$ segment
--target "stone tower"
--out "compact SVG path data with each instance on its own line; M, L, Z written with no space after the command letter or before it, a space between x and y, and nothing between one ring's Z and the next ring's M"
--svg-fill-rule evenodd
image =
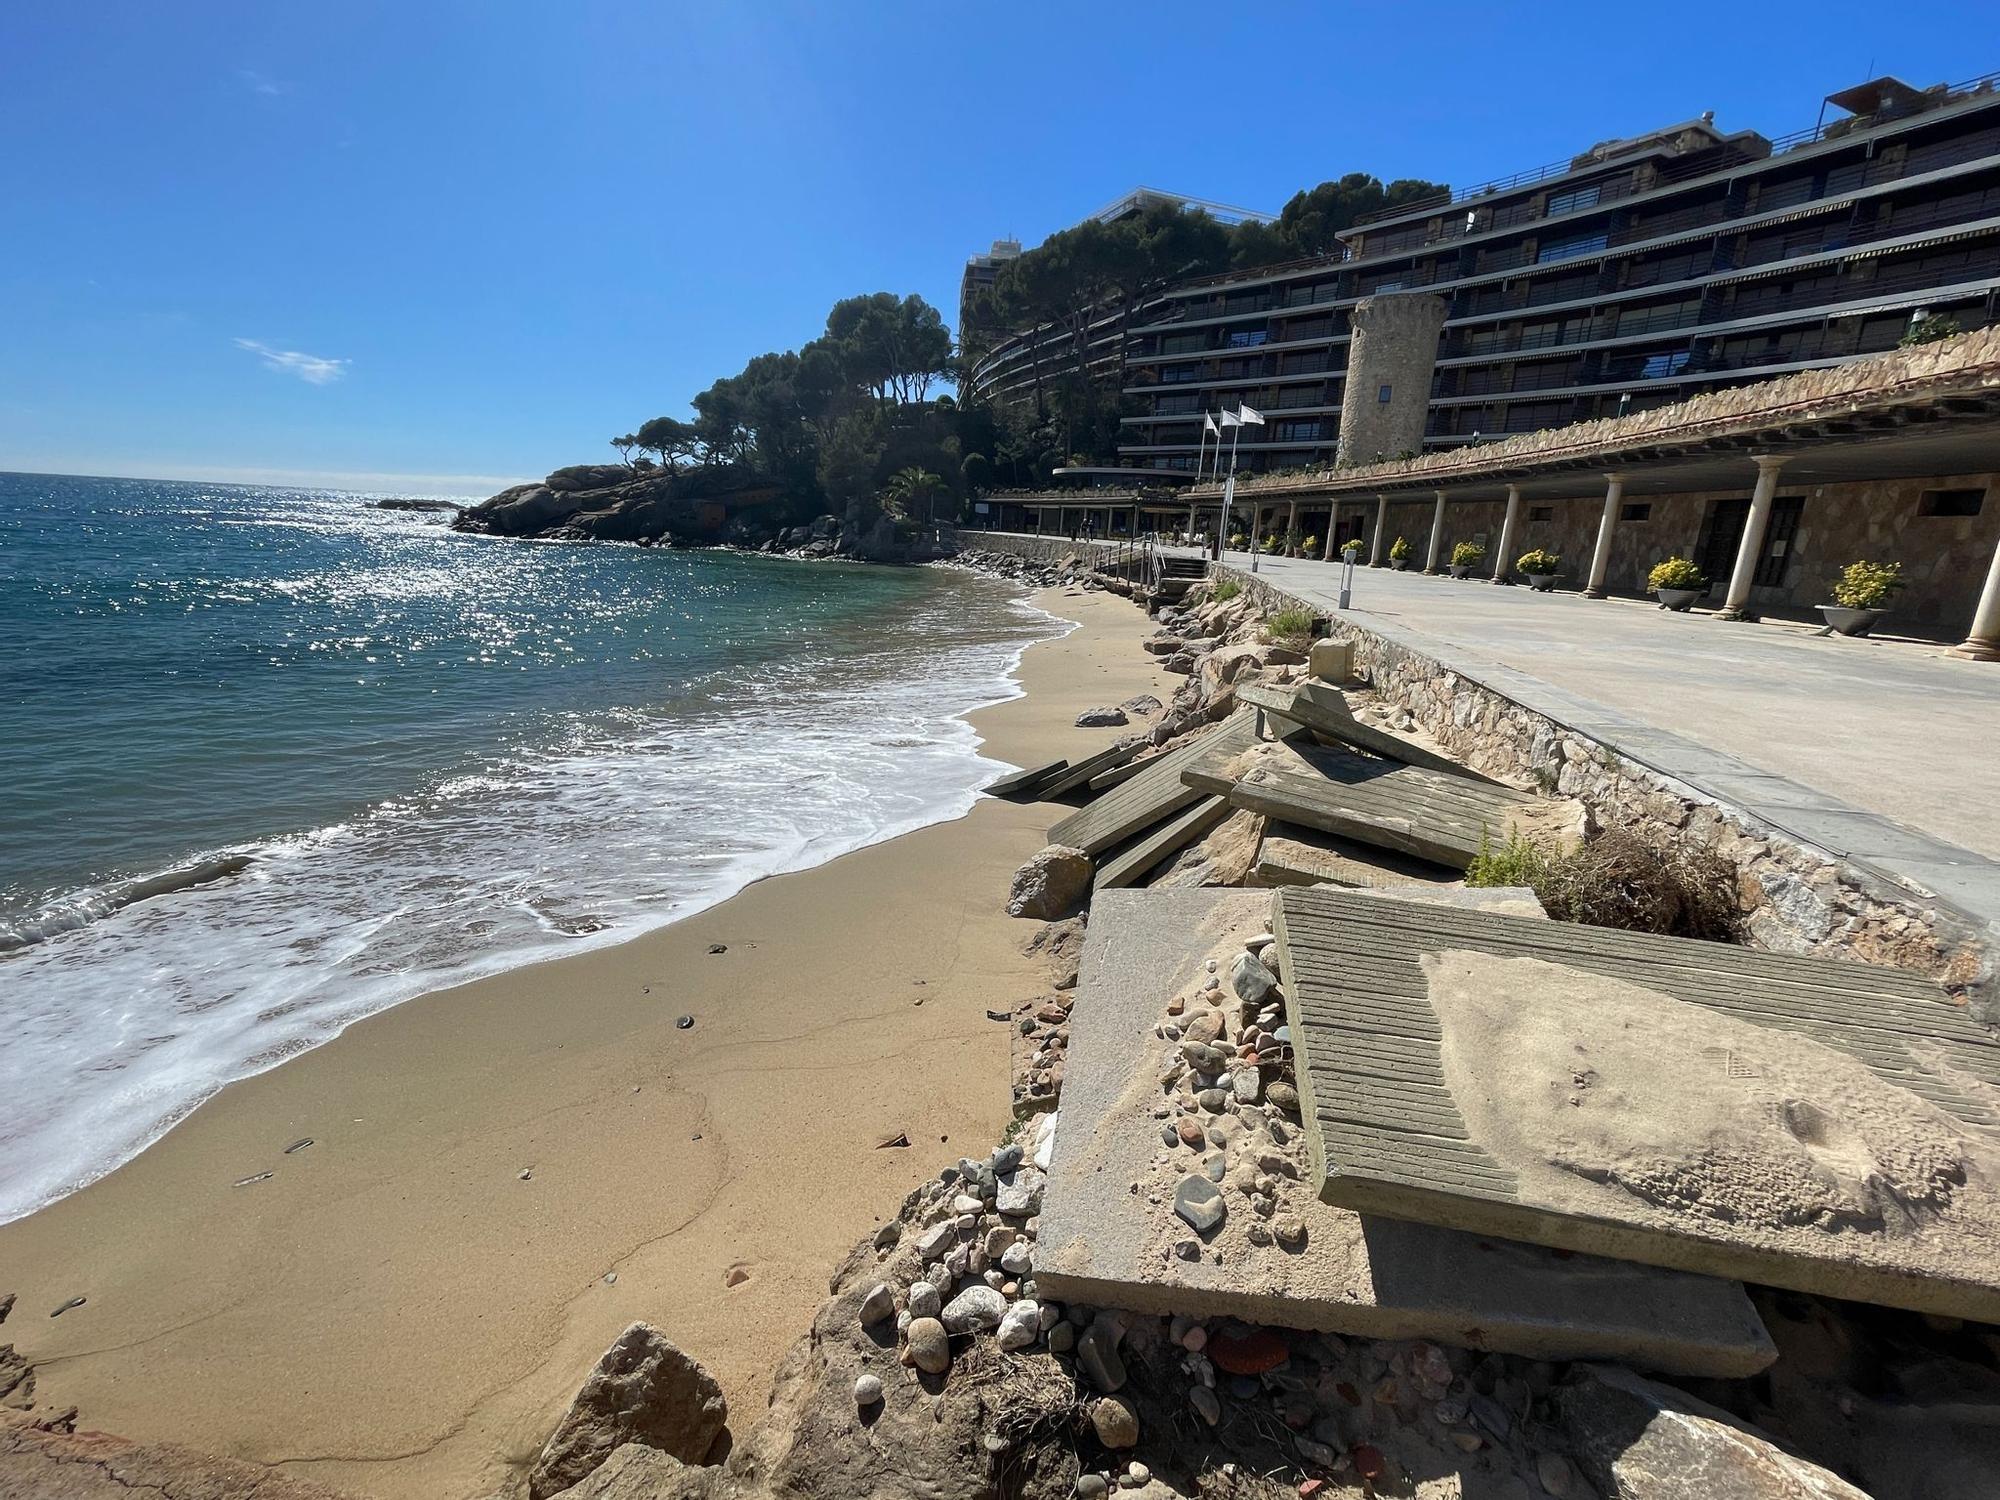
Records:
M1439 338L1447 313L1446 299L1429 293L1375 295L1360 300L1351 312L1352 333L1341 409L1336 464L1352 466L1421 451Z

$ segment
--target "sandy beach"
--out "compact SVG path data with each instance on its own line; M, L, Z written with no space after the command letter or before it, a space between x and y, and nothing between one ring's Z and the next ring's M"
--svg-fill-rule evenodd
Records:
M633 941L440 992L355 1024L336 1041L224 1091L134 1161L70 1198L0 1230L0 1291L20 1294L4 1333L38 1369L40 1403L80 1406L82 1425L277 1465L368 1496L433 1498L503 1494L533 1456L590 1364L626 1323L643 1317L705 1362L724 1384L739 1425L761 1409L772 1368L806 1325L835 1261L927 1174L994 1141L1008 1122L1008 1027L989 1019L1045 985L1041 964L1020 951L1036 925L1001 913L1008 875L1043 842L1050 809L984 800L971 814L803 872L762 881L713 909ZM1019 764L1101 748L1117 731L1073 727L1081 709L1175 686L1132 646L1144 618L1122 598L1049 590L1038 601L1081 628L1028 651L1019 674L1028 696L973 715L989 756Z

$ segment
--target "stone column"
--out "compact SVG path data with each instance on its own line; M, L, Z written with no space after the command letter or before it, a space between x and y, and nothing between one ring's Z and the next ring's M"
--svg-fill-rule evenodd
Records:
M1427 547L1427 556L1424 571L1429 574L1437 574L1440 570L1440 556L1447 494L1441 489L1435 492L1435 502L1434 515Z
M1289 502L1288 510L1286 546L1283 554L1288 557L1298 556L1297 536L1297 501L1294 499Z
M1730 579L1724 604L1716 617L1727 620L1742 620L1755 618L1748 606L1756 565L1761 553L1775 496L1779 472L1786 459L1779 457L1756 455L1758 474L1749 512Z
M1605 581L1608 571L1610 549L1622 499L1622 474L1606 474L1607 485L1598 534L1583 597L1594 599L1606 598Z
M1378 501L1375 526L1371 544L1369 563L1371 567L1379 567L1383 565L1386 544L1385 537L1387 526L1387 495L1378 495Z
M1510 582L1508 575L1512 565L1511 558L1515 544L1522 496L1520 486L1510 484L1507 488L1506 507L1492 572L1491 581L1496 584L1506 584Z
M1969 635L1951 654L1977 661L2000 661L2000 546L1997 546L1977 605Z

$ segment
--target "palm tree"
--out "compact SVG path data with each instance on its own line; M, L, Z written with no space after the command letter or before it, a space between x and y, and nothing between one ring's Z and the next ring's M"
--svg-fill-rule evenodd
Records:
M935 500L948 492L948 487L940 475L912 465L896 472L887 482L882 493L887 506L904 520L913 520L919 508L925 512L927 525L934 523Z

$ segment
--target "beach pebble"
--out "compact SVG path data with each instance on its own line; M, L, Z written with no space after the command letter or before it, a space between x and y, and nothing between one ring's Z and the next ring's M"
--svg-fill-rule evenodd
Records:
M1008 1307L999 1324L997 1332L997 1345L1003 1351L1011 1351L1031 1347L1040 1335L1040 1308L1033 1300L1019 1300Z
M684 1014L676 1018L675 1025L677 1029L692 1029L695 1024L695 1019L692 1015Z
M1143 1488L1151 1482L1152 1475L1149 1466L1136 1460L1129 1464L1120 1481L1121 1487L1131 1489Z
M1105 1396L1094 1401L1089 1410L1092 1426L1100 1443L1111 1450L1135 1447L1139 1439L1139 1423L1136 1411L1128 1401L1119 1396Z
M1067 1322L1059 1322L1049 1329L1047 1335L1048 1346L1053 1353L1061 1354L1067 1353L1074 1348L1077 1336L1075 1326Z
M1115 1392L1125 1385L1128 1375L1117 1347L1123 1335L1123 1328L1115 1319L1100 1316L1082 1333L1077 1342L1077 1358L1094 1385L1103 1392Z
M943 1325L949 1332L961 1334L995 1328L1008 1310L1006 1302L997 1289L987 1285L973 1285L961 1292L944 1307L942 1314Z
M942 1310L940 1291L932 1282L920 1280L912 1283L908 1295L908 1309L912 1318L939 1317Z
M920 1256L927 1263L941 1258L948 1250L955 1238L955 1225L949 1220L945 1220L926 1229L919 1238L917 1243Z
M915 1318L908 1329L908 1349L915 1367L928 1374L942 1374L949 1368L950 1359L948 1334L942 1322L934 1318Z
M1101 1473L1087 1472L1079 1475L1075 1483L1074 1492L1081 1500L1099 1500L1108 1493L1110 1487L1108 1482Z
M1537 1477L1542 1486L1554 1500L1565 1500L1577 1491L1577 1474L1569 1459L1560 1454L1543 1453L1536 1458Z
M874 1374L864 1373L855 1380L854 1395L857 1407L865 1409L880 1404L884 1398L884 1389L882 1381Z
M1243 953L1231 969L1231 984L1236 994L1246 1005L1260 1006L1275 994L1278 982L1266 966L1250 953Z
M996 1207L1001 1214L1016 1217L1024 1217L1040 1213L1045 1174L1038 1169L1023 1166L1001 1180L998 1185Z
M1208 1426L1213 1427L1219 1423L1221 1416L1220 1400L1212 1390L1205 1386L1198 1385L1191 1388L1189 1392L1189 1403Z
M859 1320L863 1326L870 1326L888 1321L896 1312L894 1289L885 1283L878 1283L871 1289L862 1302L859 1313Z
M735 1287L747 1283L750 1279L750 1273L746 1267L740 1265L731 1266L726 1272L724 1279L726 1287Z
M1267 1102L1291 1115L1299 1113L1300 1104L1298 1092L1292 1084L1281 1081L1270 1083L1265 1092Z
M1016 1276L1026 1275L1032 1269L1032 1258L1029 1246L1025 1242L1017 1241L1005 1249L1000 1258L1000 1264L1005 1271Z

